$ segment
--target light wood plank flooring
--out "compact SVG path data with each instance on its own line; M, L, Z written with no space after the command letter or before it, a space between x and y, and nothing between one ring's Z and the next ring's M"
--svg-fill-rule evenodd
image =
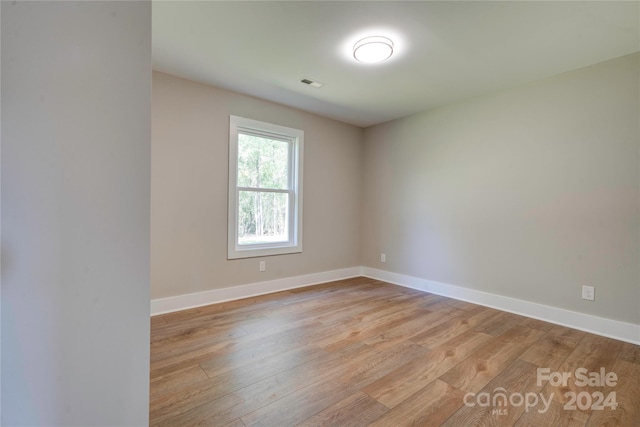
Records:
M242 427L263 426L440 426L640 426L640 347L517 315L363 278L357 278L152 317L151 327L150 424L154 426L190 426L197 425ZM565 386L537 380L537 368L548 368L550 372L572 372L582 367L591 372L615 372L618 378L616 386L576 386L574 376ZM588 404L595 392L616 393L617 409L593 410ZM564 410L568 393L584 394L579 404L588 409ZM504 406L490 404L501 390L513 401ZM518 398L518 394L538 404L527 409Z

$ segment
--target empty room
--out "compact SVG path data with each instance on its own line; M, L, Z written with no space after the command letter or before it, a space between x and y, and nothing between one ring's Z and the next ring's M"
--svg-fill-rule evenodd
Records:
M13 426L468 426L640 426L640 1L497 2L491 1L259 1L19 2L1 2L1 272L0 425Z

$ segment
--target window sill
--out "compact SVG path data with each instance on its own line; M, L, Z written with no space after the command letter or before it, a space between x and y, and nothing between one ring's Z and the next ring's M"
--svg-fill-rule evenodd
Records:
M230 248L228 252L228 260L237 259L252 258L259 257L290 254L301 253L302 249L301 244L296 246L289 246L269 247L238 249L234 250Z

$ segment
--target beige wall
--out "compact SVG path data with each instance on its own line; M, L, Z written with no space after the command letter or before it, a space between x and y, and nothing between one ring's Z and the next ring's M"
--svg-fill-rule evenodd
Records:
M639 65L639 55L632 55L555 77L495 95L483 97L372 127L365 130L362 264L417 277L470 288L633 323L640 323L640 260ZM596 302L581 301L580 288L585 284L596 286ZM387 253L387 264L379 263L381 251Z
M363 130L286 107L160 73L154 73L153 104L151 251L152 299L304 274L363 265L627 322L640 323L640 248L639 55L631 55L489 96L477 98ZM266 273L258 273L258 259L226 261L227 171L228 119L229 113L305 130L304 253L267 258ZM579 297L583 284L596 286L596 302L586 302ZM387 253L387 264L379 263L382 252Z
M160 73L153 72L152 130L151 253L151 295L153 299L280 278L351 267L360 265L360 240L362 129L269 102ZM228 129L230 114L300 129L305 131L303 253L250 259L227 260ZM258 261L267 260L267 272L258 272Z

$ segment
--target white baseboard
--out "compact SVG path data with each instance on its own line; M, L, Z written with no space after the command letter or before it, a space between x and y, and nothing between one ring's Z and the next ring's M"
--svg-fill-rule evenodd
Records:
M444 296L521 315L607 337L640 345L640 325L613 320L559 308L457 286L427 280L368 267L362 267L362 275L371 278L414 289Z
M618 321L527 301L448 284L428 280L368 267L354 267L343 269L235 286L207 291L151 300L151 316L222 302L266 294L349 278L363 276L406 287L509 312L631 343L640 345L640 325Z
M151 316L222 302L266 294L328 282L361 276L362 270L361 266L343 269L285 278L218 289L151 300Z

